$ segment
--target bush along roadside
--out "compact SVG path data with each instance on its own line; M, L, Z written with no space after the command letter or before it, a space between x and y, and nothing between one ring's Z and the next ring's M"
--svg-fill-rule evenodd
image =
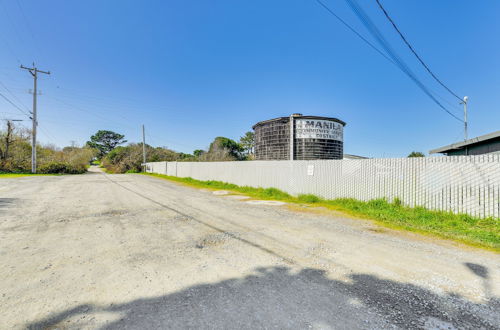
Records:
M87 172L88 165L82 164L72 164L65 162L50 162L42 165L38 167L36 174L21 171L17 172L4 172L0 171L0 177L5 178L9 178L26 176L45 175L68 174L82 174Z
M365 202L349 198L327 200L311 194L303 194L296 197L275 188L258 188L243 186L217 181L202 181L189 178L182 178L150 173L141 173L143 174L202 188L217 189L222 189L245 194L253 198L279 200L291 203L297 203L313 205L343 212L354 216L372 220L389 228L409 231L449 239L470 245L500 252L500 218L478 218L463 214L456 214L448 212L431 210L421 207L412 208L403 205L400 199L396 198L392 203L384 199L378 199Z
M64 162L49 162L39 167L38 171L42 174L81 174L87 172L87 167L84 165L74 165Z

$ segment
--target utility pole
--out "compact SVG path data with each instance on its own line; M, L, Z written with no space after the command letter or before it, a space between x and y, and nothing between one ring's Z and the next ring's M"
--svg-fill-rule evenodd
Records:
M464 141L468 139L468 134L467 129L468 131L467 120L467 106L468 98L466 95L463 99L463 102L459 103L464 105Z
M142 128L143 145L143 165L145 170L146 159L146 155L145 140L145 127L143 123Z
M37 83L38 73L49 74L51 73L49 71L45 72L37 69L33 62L33 67L29 68L22 65L19 68L27 70L32 74L34 80L33 101L32 122L32 155L31 159L32 169L32 173L36 173L37 164L36 147L36 135L37 131L36 131L38 123L37 122Z

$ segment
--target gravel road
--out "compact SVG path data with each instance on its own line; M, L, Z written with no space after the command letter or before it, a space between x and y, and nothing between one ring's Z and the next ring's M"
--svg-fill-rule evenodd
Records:
M263 205L241 198L188 187L151 177L136 175L107 175L94 168L86 175L30 177L0 180L0 328L60 329L73 328L133 329L169 328L174 329L379 329L383 328L470 329L500 329L500 254L459 246L453 243L383 229L363 220L354 219L324 210L285 205Z

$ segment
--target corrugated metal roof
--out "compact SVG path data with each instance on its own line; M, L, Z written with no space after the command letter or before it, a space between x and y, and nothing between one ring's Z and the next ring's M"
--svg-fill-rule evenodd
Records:
M429 151L430 154L439 153L447 153L445 152L461 149L467 146L469 146L482 142L492 139L500 137L500 130L495 132L484 135L453 144L439 148L435 149Z

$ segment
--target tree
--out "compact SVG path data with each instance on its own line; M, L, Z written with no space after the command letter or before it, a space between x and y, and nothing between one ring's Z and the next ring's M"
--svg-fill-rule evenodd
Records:
M91 136L90 141L87 141L86 145L99 151L99 157L103 157L112 150L119 145L128 141L123 139L124 135L110 131L104 130L99 130L95 135Z
M253 132L249 131L247 132L246 132L244 136L240 137L240 144L244 150L247 156L248 155L252 155L254 151L255 141L255 137Z
M237 160L241 160L244 158L242 154L244 148L240 144L233 140L225 137L216 137L211 144L209 149L209 153L212 152L222 151L223 150L227 152L229 156L233 157Z
M193 155L196 157L200 157L204 152L205 154L205 151L200 149L195 150L193 151Z
M37 144L38 171L41 173L66 173L70 174L83 173L87 171L86 166L94 156L96 149L92 149L87 147L82 148L74 147L66 147L62 149L50 144ZM30 138L31 132L24 128L15 128L11 122L7 122L6 130L0 129L0 172L18 172L22 173L31 171L31 147Z
M408 156L408 158L421 157L425 157L424 153L416 151L412 151Z
M199 158L202 161L228 161L243 160L247 157L243 154L244 149L239 143L231 139L224 137L216 137L210 145L208 151L201 154Z
M118 146L107 154L102 160L101 164L108 170L114 173L124 173L128 171L133 172L140 172L142 169L142 165L143 160L142 155L142 143L132 143L126 146ZM147 162L169 161L177 161L187 159L193 155L179 153L164 147L153 147L147 144L145 145L147 158L146 159Z
M6 161L9 156L9 149L13 141L12 137L13 127L11 121L7 120L7 131L4 138L4 142L5 148L4 146L3 151L0 145L0 159L4 162Z

